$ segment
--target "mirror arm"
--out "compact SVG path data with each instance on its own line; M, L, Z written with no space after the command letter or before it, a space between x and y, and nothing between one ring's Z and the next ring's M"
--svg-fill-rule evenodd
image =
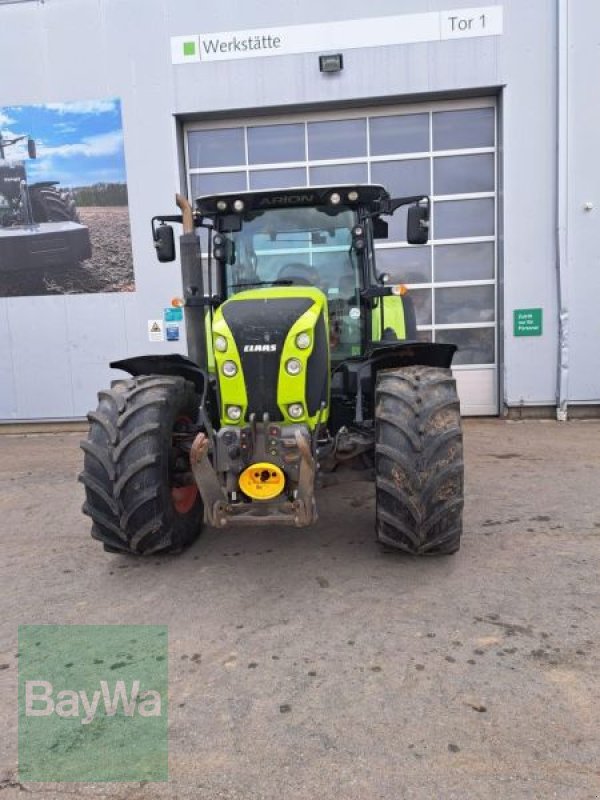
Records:
M393 214L399 207L415 203L416 204L423 204L427 206L428 210L430 209L431 202L428 195L414 195L410 196L406 196L398 198L393 198L383 204L386 207L380 212L389 215Z
M154 242L158 241L158 236L156 231L157 223L165 223L167 222L182 223L182 215L161 215L152 217L151 221L152 233L152 237Z
M393 294L391 286L374 286L372 285L365 289L361 290L360 295L364 300L370 300L374 298L384 297L389 296Z
M358 214L361 221L383 215L393 215L398 208L405 205L416 204L423 204L430 212L431 203L429 195L420 194L395 198L391 198L380 201L376 210L368 212L362 211Z

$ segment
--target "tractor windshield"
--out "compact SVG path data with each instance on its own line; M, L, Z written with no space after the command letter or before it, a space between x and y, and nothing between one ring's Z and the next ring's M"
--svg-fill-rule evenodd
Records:
M361 350L361 319L358 293L360 286L360 273L357 255L352 246L352 229L356 222L355 211L343 207L336 213L317 207L295 207L268 210L257 215L251 214L243 220L242 231L226 234L232 245L226 270L226 289L228 296L244 290L264 285L282 285L315 286L323 291L328 299L331 353L333 360L359 354Z

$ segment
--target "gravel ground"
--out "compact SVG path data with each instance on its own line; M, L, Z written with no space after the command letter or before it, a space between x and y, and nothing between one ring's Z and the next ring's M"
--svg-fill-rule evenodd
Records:
M82 207L78 209L82 224L89 227L92 249L92 258L75 266L56 267L45 270L30 270L14 271L4 274L0 273L0 297L130 291L135 291L128 207Z
M136 559L106 554L89 536L88 520L79 514L83 490L74 480L80 465L77 434L10 436L0 439L0 524L2 532L0 655L0 799L5 800L30 792L34 797L189 798L237 800L327 798L346 800L474 800L481 798L588 800L600 797L600 680L598 669L600 626L600 506L598 497L600 458L599 423L466 421L467 492L463 548L455 557L419 561L383 552L373 540L373 487L360 482L323 490L320 497L321 521L312 529L207 530L183 556ZM16 747L17 625L21 623L126 623L169 625L169 675L170 783L19 784Z

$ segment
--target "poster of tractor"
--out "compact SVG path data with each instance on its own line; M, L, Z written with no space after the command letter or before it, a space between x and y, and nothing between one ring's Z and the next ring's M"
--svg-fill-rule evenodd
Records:
M130 291L135 289L131 244L120 100L108 99L0 107L0 297Z

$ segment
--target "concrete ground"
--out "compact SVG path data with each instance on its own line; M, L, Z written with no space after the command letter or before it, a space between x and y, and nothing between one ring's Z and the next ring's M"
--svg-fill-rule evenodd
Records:
M313 798L415 800L537 799L586 800L600 797L600 423L471 421L465 423L467 488L463 547L455 557L421 561L383 552L373 540L373 487L362 482L324 490L320 497L321 522L311 530L206 530L194 546L180 557L152 557L141 560L107 554L89 536L89 520L81 515L82 487L74 481L81 462L77 434L0 437L0 526L2 530L0 652L0 800L31 793L33 797L188 798L241 800ZM122 623L162 623L169 625L170 725L170 783L19 784L17 765L17 625L24 623Z

